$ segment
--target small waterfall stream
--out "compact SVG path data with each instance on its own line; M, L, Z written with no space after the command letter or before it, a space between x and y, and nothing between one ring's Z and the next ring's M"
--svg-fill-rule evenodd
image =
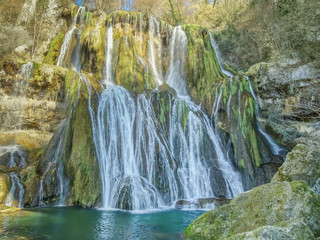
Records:
M65 36L63 42L57 62L56 66L61 66L62 68L65 64L66 58L69 54L71 54L71 63L72 69L78 72L82 71L81 70L80 59L80 38L79 40L84 25L85 7L81 6L78 10L73 20L71 27ZM75 31L77 31L77 37L76 35L77 42L75 47L72 53L69 52L72 50L71 47L73 36ZM79 14L80 14L80 19L79 26L80 24L80 29L76 26Z
M166 75L166 83L170 86L175 89L179 97L187 97L188 93L184 73L185 75L184 67L187 49L187 37L185 33L182 29L182 25L174 28L172 37L170 45L170 61L169 68Z
M114 83L112 75L112 63L113 45L113 28L110 24L107 29L106 38L107 38L106 41L107 41L106 46L107 46L105 50L106 54L105 56L106 62L105 60L104 75L104 83L109 85L113 85Z
M280 156L284 159L288 151L284 148L277 144L275 140L267 133L265 131L261 125L259 121L260 116L261 118L261 113L259 105L259 102L254 92L251 81L250 81L249 77L246 76L244 77L248 80L251 93L255 101L255 106L257 121L257 128L259 132L264 138L268 144L271 150L274 155Z
M11 181L11 187L9 192L5 200L5 205L10 206L15 206L20 208L23 207L23 199L24 193L25 191L23 186L21 183L17 172L10 172L9 174ZM10 146L0 147L0 156L2 156L7 153L10 153L10 157L7 166L10 168L16 167L20 169L24 168L26 164L23 154L20 147L16 145L12 145L14 146Z
M248 81L251 93L255 101L255 107L257 122L257 128L262 137L265 139L273 154L277 156L281 156L284 159L287 152L287 150L277 144L275 140L264 130L259 121L259 119L261 116L260 108L259 106L259 102L254 92L251 81L250 81L249 77L245 76L244 76L247 80ZM231 86L232 84L232 77L234 77L234 75L228 71L223 67L221 55L219 48L213 37L211 33L209 33L212 46L214 48L219 65L223 73L229 77L230 77L230 94L227 105L227 112L229 120L230 118L230 104L232 96ZM240 104L241 100L241 93L242 92L238 91L238 101ZM241 106L239 106L239 116L241 116Z
M158 68L157 66L159 66L160 68L161 49L160 47L156 48L155 45L155 36L159 38L158 40L161 41L160 36L160 25L157 19L151 16L150 15L149 26L149 53L149 60L152 67L153 73L155 78L155 82L157 87L161 85L163 82L161 72ZM161 45L161 42L157 44L157 45ZM157 63L156 58L156 56L158 61Z

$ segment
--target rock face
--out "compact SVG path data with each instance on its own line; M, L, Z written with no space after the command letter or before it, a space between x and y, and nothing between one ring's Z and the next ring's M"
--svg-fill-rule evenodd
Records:
M185 231L186 239L314 239L320 236L319 220L320 222L319 167L320 165L319 140L317 133L313 133L309 138L301 138L297 140L298 144L294 148L287 156L285 161L273 178L270 184L263 185L239 195L228 204L217 209L206 213L192 223Z
M288 153L286 160L275 175L272 180L272 182L281 181L289 181L302 180L312 189L317 193L320 194L319 190L320 178L320 139L315 137L313 138L311 137L307 139L300 139L300 143L296 145L290 153Z
M11 184L10 182L10 178L8 174L1 173L0 176L0 204L4 202L4 200L10 189Z
M170 74L176 79L182 79L185 92L192 101L200 105L203 112L210 116L209 120L226 150L224 155L228 156L233 170L241 172L244 190L268 182L281 164L284 159L271 151L262 134L257 129L255 100L249 82L242 74L229 79L221 70L211 43L208 30L196 25L185 25L175 28L148 15L123 11L114 12L109 15L103 14L99 15L83 8L73 7L62 9L57 1L42 2L34 0L25 2L31 12L38 7L51 6L42 13L47 19L41 31L46 39L36 49L34 58L44 63L31 62L21 65L26 60L21 57L21 63L7 61L0 73L0 125L3 132L0 136L0 145L18 144L24 147L27 153L27 165L18 174L25 189L24 202L26 206L38 206L56 203L89 207L99 206L101 199L101 185L97 155L94 145L92 111L97 111L99 95L102 90L100 83L107 79L106 71L109 67L115 84L127 89L133 98L142 93L148 94L158 86L160 94L154 94L152 105L155 111L157 127L166 133L170 123L169 112L172 101L172 95L176 96L180 93L165 84ZM208 135L201 140L207 143L200 146L210 169L210 186L215 188L215 196L227 194L227 184L220 170L213 167L218 158L216 152L206 150L214 148ZM187 124L189 109L180 107L184 112L180 120L184 130ZM122 189L124 198L129 198L133 193L126 187ZM19 19L20 24L32 21L23 13ZM168 190L163 182L157 182L157 187L163 191ZM23 46L15 50L18 55L27 49ZM57 65L61 51L64 57L63 61ZM48 24L58 26L51 33ZM44 45L48 39L53 39L48 46ZM172 167L176 164L171 155ZM81 66L76 70L74 62ZM70 31L65 32L67 24ZM178 159L179 153L173 153ZM154 150L160 155L159 149ZM162 162L157 168L161 169Z
M262 117L265 118L266 126L278 139L281 143L289 148L293 148L295 144L294 140L299 137L310 133L311 129L315 130L319 128L320 114L320 70L312 63L305 64L298 59L281 59L273 63L259 63L251 67L247 73L253 80L257 87L257 92L262 112Z
M230 204L221 207L215 210L207 212L197 219L185 230L186 239L253 239L257 237L261 239L313 239L320 236L320 213L319 196L309 189L306 184L300 181L294 181L292 182L276 182L260 186L238 196L232 200Z

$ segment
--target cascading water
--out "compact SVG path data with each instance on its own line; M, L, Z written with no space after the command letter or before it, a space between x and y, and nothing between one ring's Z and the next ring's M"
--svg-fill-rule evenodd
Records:
M218 63L221 70L224 74L230 78L234 76L232 73L226 70L225 69L222 63L222 60L220 51L218 46L213 37L211 33L209 31L210 41L211 39L211 44L215 51L217 60L218 60Z
M223 86L221 86L219 93L218 95L218 88L216 88L215 97L213 104L212 112L211 114L211 118L215 119L214 120L216 132L217 134L218 127L217 129L218 119L218 114L220 107L221 99L223 90Z
M114 86L103 91L101 95L96 116L92 108L90 112L93 124L94 137L101 174L102 182L102 207L107 208L121 208L139 210L172 204L179 199L187 199L216 197L220 195L215 193L215 187L220 187L211 183L211 175L209 165L214 166L220 170L226 182L225 190L225 196L229 198L235 196L243 191L239 174L235 172L231 164L225 157L214 130L207 117L201 112L200 108L192 103L177 99L172 99L172 105L168 108L170 121L168 133L164 132L153 108L153 102L158 92L153 93L148 97L143 94L138 96L136 100L123 88ZM217 156L210 155L206 160L206 147L214 148Z
M227 103L227 115L230 122L230 108L232 97L232 86L233 82L232 78L230 78L229 83L229 87L230 91L229 96Z
M188 96L188 93L184 73L185 75L184 67L187 49L187 37L181 26L179 26L173 29L173 34L170 45L170 63L169 68L166 75L166 83L170 86L175 89L179 97L184 97Z
M85 12L85 7L81 6L78 10L73 20L73 21L72 25L70 29L66 34L64 38L64 39L57 62L56 66L62 66L62 68L65 64L66 58L68 54L71 54L70 51L71 46L74 32L78 30L77 34L76 39L77 37L77 43L73 52L71 56L71 61L72 69L76 71L80 72L81 68L80 61L80 41L79 39L83 28ZM80 20L79 25L80 23L80 29L76 26L79 14L80 14Z
M100 171L102 190L102 208L117 208L135 210L141 210L165 206L170 206L180 199L194 200L200 198L216 198L222 195L230 199L243 191L240 174L235 169L221 145L219 138L212 123L199 107L189 100L184 67L187 53L187 37L181 26L175 27L167 40L169 44L170 58L168 69L165 75L165 81L177 94L177 98L167 92L160 92L156 90L134 96L125 89L119 86L114 86L112 57L114 44L113 27L109 24L106 34L105 61L102 85L102 91L99 95L97 105L91 105L91 98L96 91L92 91L90 82L85 75L80 73L79 77L82 83L86 84L89 97L88 106L91 118L94 143ZM148 59L153 72L153 77L157 87L163 83L160 23L154 18L150 16L149 25ZM43 182L46 175L55 161L50 161L40 184L39 204L43 204ZM222 92L222 87L217 97L216 108L212 114L217 118ZM137 56L142 65L148 69L148 65L141 56ZM61 53L69 51L70 45L66 44L62 46ZM65 42L68 34L72 35L72 27L66 35ZM140 18L140 32L142 30Z
M113 27L110 25L109 24L107 31L107 41L106 46L107 46L105 51L106 53L105 59L106 59L105 63L104 74L104 83L108 85L113 85L114 83L112 75L112 63L113 45Z
M20 76L22 76L22 78L21 80L16 82L15 91L16 95L18 96L25 97L28 83L29 80L32 76L34 65L32 62L29 62L23 65L22 66L19 72Z
M262 137L265 139L273 154L285 158L285 156L287 152L287 150L278 145L272 137L264 130L259 121L259 119L261 116L260 108L259 106L259 102L253 90L252 84L248 76L243 76L248 80L250 89L252 95L255 100L255 106L257 121L257 128ZM209 33L210 37L211 43L216 53L216 56L220 67L223 73L229 77L230 77L230 95L228 101L227 108L227 112L229 119L230 117L230 104L232 96L231 88L232 82L232 78L234 75L228 71L224 69L221 58L220 50L211 33ZM238 92L238 102L240 103L241 96L241 92L239 90ZM241 116L241 109L239 104L239 116Z
M67 122L68 121L64 120L61 126L57 135L55 150L49 156L45 156L47 157L49 162L48 163L46 168L41 178L39 187L39 191L38 206L46 206L46 205L44 201L44 186L46 178L47 176L51 174L52 170L55 169L57 181L58 188L57 192L59 196L59 198L57 204L61 206L64 205L66 199L67 193L68 183L69 183L67 179L66 180L63 173L64 171L64 165L62 160L63 158L63 154L62 147L64 143L64 133L66 130Z
M73 32L78 29L77 28L75 25L73 25L70 30L66 33L61 49L59 57L56 65L59 66L64 66L65 62L65 58L67 53L70 48L71 42L72 42Z
M21 183L17 172L10 172L11 186L10 190L5 200L5 205L10 206L16 206L20 208L23 207L23 203L24 189L23 185ZM0 147L0 156L1 156L6 153L10 153L10 157L8 162L7 164L8 168L17 167L20 169L24 168L26 163L21 150L19 146L13 145L15 146L12 146Z
M260 108L259 106L259 102L254 92L251 81L250 81L249 77L245 76L244 77L248 80L251 93L255 101L255 106L257 121L257 128L260 134L261 134L268 144L270 148L272 153L277 156L281 156L284 159L288 151L284 148L280 146L275 141L269 134L265 132L259 121L259 119L261 116Z
M158 64L161 62L156 63L156 54L155 41L154 36L158 37L159 38L160 34L159 32L160 30L159 23L155 17L150 16L149 25L149 48L150 52L149 53L149 59L153 72L155 79L156 85L157 87L161 85L163 81L162 80L162 76L160 70L158 70L157 66L161 66ZM157 52L158 54L158 61L160 61L159 59L159 55L161 59L161 53L159 48ZM161 39L158 39L159 42ZM158 44L161 45L161 42Z

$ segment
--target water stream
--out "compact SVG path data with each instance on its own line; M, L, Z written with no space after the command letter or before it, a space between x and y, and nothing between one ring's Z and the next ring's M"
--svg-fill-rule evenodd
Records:
M282 147L278 144L276 142L264 129L261 125L259 121L259 118L261 118L261 113L259 105L259 101L256 96L253 89L252 84L249 78L250 77L244 76L247 80L248 81L251 93L255 101L255 106L257 122L257 129L261 135L265 140L270 148L272 153L277 156L282 156L280 157L285 158L287 151L286 149ZM216 56L220 67L223 73L229 77L230 77L230 94L227 105L227 111L228 117L230 120L230 104L232 96L231 88L232 82L232 78L234 75L225 69L222 63L222 60L220 50L211 33L209 33L211 41L211 43L216 53ZM240 103L241 96L241 92L239 90L238 92L238 102ZM241 109L239 104L239 116L241 116Z
M24 188L20 181L17 170L9 173L9 174L11 181L11 187L7 196L6 197L5 201L5 205L10 206L23 207L23 204ZM13 146L8 146L0 147L0 157L3 157L5 153L6 154L10 154L10 156L7 162L7 166L10 168L16 167L16 168L20 169L24 168L26 164L25 160L23 156L23 152L21 151L21 147L17 145L11 145Z
M72 54L70 51L72 50L71 48L74 32L78 33L76 37L77 41L74 52L73 52L73 56L71 55L72 60L73 58L72 65L72 69L79 72L81 70L80 61L80 39L81 32L83 28L85 12L85 7L81 6L78 10L73 20L71 27L65 35L58 59L56 65L59 66L64 67L68 54ZM76 26L78 19L79 13L80 15L80 29Z

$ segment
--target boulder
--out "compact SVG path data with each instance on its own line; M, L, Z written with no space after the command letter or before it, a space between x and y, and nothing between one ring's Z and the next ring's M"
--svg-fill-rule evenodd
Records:
M272 180L272 182L281 181L288 181L303 180L310 188L315 189L318 194L320 194L319 189L317 187L318 183L319 185L320 177L320 139L313 139L312 141L308 141L304 143L300 143L294 147L292 151L287 155L286 160L275 175Z
M302 181L294 181L290 182L275 182L263 185L241 194L232 200L229 204L210 211L204 214L194 221L185 231L185 235L187 239L280 239L313 239L320 236L320 196L316 194Z
M2 173L1 175L0 173L0 202L1 204L4 200L10 189L11 185L10 176L7 174Z
M221 198L201 198L190 200L180 200L176 201L175 206L175 208L181 209L188 208L215 208L226 204L230 202L230 199L227 199L223 197L219 197Z

